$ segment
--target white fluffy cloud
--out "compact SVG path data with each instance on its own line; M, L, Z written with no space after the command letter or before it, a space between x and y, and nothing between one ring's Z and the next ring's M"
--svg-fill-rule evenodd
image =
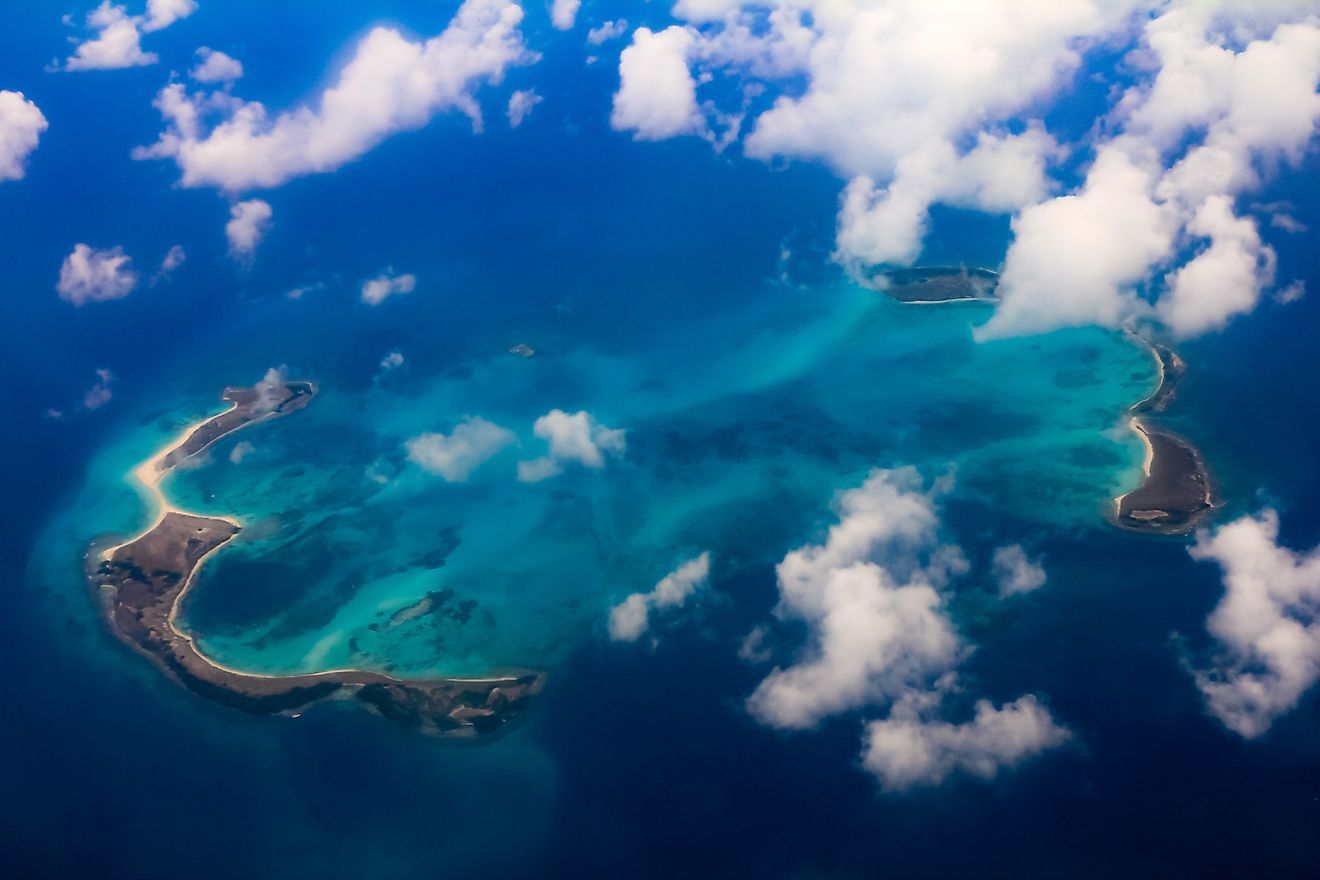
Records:
M560 474L568 463L577 463L590 468L603 468L606 455L617 457L625 453L625 430L609 428L598 423L590 413L582 410L571 414L555 409L535 420L533 429L534 435L549 442L549 453L539 458L518 463L518 478L524 482L538 482Z
M439 475L448 482L465 482L476 468L516 441L512 432L482 418L469 416L463 419L448 435L441 433L426 433L410 439L405 444L409 460L431 473Z
M872 283L875 265L911 264L922 251L932 204L1016 215L1000 289L1002 307L980 338L1047 331L1060 326L1096 323L1115 326L1137 316L1160 320L1179 336L1205 333L1252 309L1273 283L1274 255L1249 216L1238 216L1237 199L1260 187L1264 172L1300 162L1320 121L1320 12L1312 0L1231 3L1224 0L905 0L871 3L854 0L680 0L672 10L679 22L659 32L640 28L621 56L613 125L646 140L700 133L721 147L742 128L741 116L765 87L779 96L745 126L744 153L752 158L822 161L848 181L839 206L835 257L859 282ZM1088 49L1128 50L1129 86L1111 91L1109 112L1077 143L1060 145L1039 121L1073 86ZM1061 195L1054 171L1060 157L1095 156L1081 188ZM741 88L743 108L723 113L726 135L712 135L731 89L705 86L717 79Z
M878 777L884 790L903 790L917 786L937 784L957 770L985 779L993 778L1001 767L1014 765L1069 740L1070 733L1058 724L1035 696L1025 695L999 708L984 700L977 702L972 720L961 724L923 720L919 716L896 711L886 719L869 722L865 729L862 765Z
M642 26L634 32L632 43L621 52L619 69L621 84L613 99L611 123L615 129L631 131L637 140L659 140L685 134L701 134L705 128L705 121L696 101L696 82L689 70L686 55L696 40L691 30L676 25L656 33Z
M581 0L553 0L551 8L551 17L553 26L560 30L569 30L573 28L581 5Z
M531 112L535 105L542 101L542 97L533 90L518 90L511 93L506 112L511 128L517 128Z
M223 52L205 47L201 47L197 51L200 61L189 73L190 78L202 83L231 83L242 77L243 72L242 63Z
M189 15L197 8L194 0L148 0L145 15L130 15L126 6L104 1L85 18L86 27L95 32L95 36L78 43L73 54L64 61L62 69L72 71L118 69L150 65L159 61L157 54L144 51L141 46L142 34L160 30Z
M130 257L118 246L108 249L97 249L83 243L78 243L62 263L56 289L61 298L78 306L91 302L97 302L118 299L129 295L137 286L139 279L137 272L132 269Z
M20 92L0 90L0 181L22 179L26 174L26 159L37 146L41 133L47 129L48 122L38 107Z
M1278 514L1269 509L1256 516L1241 518L1210 533L1200 533L1190 552L1195 559L1217 562L1224 571L1225 595L1207 621L1208 630L1220 643L1221 651L1209 669L1195 670L1196 683L1204 695L1210 712L1232 731L1250 739L1265 733L1276 718L1292 709L1320 677L1320 547L1301 554L1278 544Z
M1176 229L1165 211L1150 198L1151 174L1122 150L1107 146L1101 150L1082 191L1028 208L1013 220L1014 242L1008 252L999 288L1001 303L990 323L979 329L979 338L1045 331L1061 326L1091 324L1116 326L1137 307L1133 287L1147 276L1153 264L1171 254Z
M1045 585L1047 578L1046 572L1040 562L1028 556L1024 548L1018 543L997 548L993 556L992 567L1001 597L1034 591Z
M807 624L808 646L790 667L776 666L748 698L748 710L762 722L780 729L809 729L828 716L864 707L889 705L888 718L868 724L863 761L887 789L937 782L954 769L969 769L984 776L1062 741L1066 735L1032 696L997 710L984 703L971 723L952 725L938 718L943 697L956 690L956 667L968 650L948 617L942 591L953 577L967 572L967 564L958 547L940 542L937 497L945 486L925 487L916 469L874 470L861 487L842 493L835 502L839 518L822 543L789 552L777 568L780 597L777 616ZM1006 744L1005 731L1022 728L1017 747ZM1034 734L1022 723L1024 711L1035 721Z
M636 641L649 629L651 612L682 606L687 599L691 595L708 580L710 564L709 553L704 552L699 556L685 562L661 580L648 592L631 594L622 602L611 609L608 624L610 638L614 641L631 642Z
M1083 45L1123 20L1135 0L1106 3L1083 0L1032 3L994 0L968 5L957 0L892 0L886 4L809 0L776 3L701 0L677 4L674 14L688 20L657 35L641 28L620 60L621 87L615 99L615 126L651 139L701 132L706 124L696 85L721 73L788 87L753 123L743 145L749 157L821 160L850 180L839 223L838 257L860 273L868 263L908 263L918 256L929 207L936 201L993 211L1011 211L1048 195L1046 167L1059 149L1040 126L1011 132L1010 123L1065 84L1080 62Z
M251 199L234 204L231 208L231 218L226 224L225 229L230 255L241 261L250 261L254 255L257 247L270 227L273 210L268 203L260 199Z
M1187 234L1209 241L1209 246L1172 274L1168 280L1166 295L1159 298L1158 309L1162 320L1183 335L1193 335L1222 328L1232 317L1252 310L1258 301L1261 291L1274 282L1275 252L1263 244L1254 220L1235 216L1231 198L1217 193L1205 199L1186 227Z
M1274 252L1262 242L1255 219L1235 214L1236 199L1261 186L1260 168L1299 163L1320 122L1320 22L1311 3L1235 4L1171 0L1143 28L1138 57L1153 67L1156 75L1129 88L1113 113L1117 134L1101 145L1083 191L1028 209L1017 219L999 290L1003 305L982 335L1031 333L1079 323L1116 324L1151 312L1178 335L1188 336L1218 329L1234 316L1251 310L1274 279ZM1094 264L1097 248L1111 260L1108 270Z
M412 274L393 275L392 272L386 272L375 278L365 281L362 286L360 295L362 302L373 306L378 305L389 297L398 294L407 294L413 292L416 286L416 277Z
M466 0L441 35L415 43L394 29L379 26L364 36L333 84L322 93L315 105L302 105L272 117L264 105L217 92L191 94L178 82L165 87L154 102L167 124L157 143L134 151L135 158L170 158L182 170L181 184L188 187L211 186L230 191L277 186L294 177L333 170L362 155L394 133L423 127L438 113L457 110L467 115L479 130L482 115L474 93L482 83L499 82L508 66L535 60L524 44L519 27L524 12L511 0Z
M152 32L166 28L176 21L187 17L197 10L196 0L148 0L146 20L142 24L143 32Z

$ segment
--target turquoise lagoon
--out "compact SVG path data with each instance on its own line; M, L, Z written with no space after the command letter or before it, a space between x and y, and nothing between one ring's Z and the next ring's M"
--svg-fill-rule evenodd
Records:
M209 656L233 667L260 672L292 672L357 666L408 674L478 675L508 667L552 668L586 638L600 635L611 603L650 586L684 559L709 549L716 589L741 569L773 562L829 525L831 495L860 482L870 468L915 465L930 479L954 471L953 500L1008 514L1018 524L1067 529L1104 528L1105 506L1139 479L1142 446L1124 427L1126 407L1151 391L1156 372L1148 354L1120 335L1092 328L978 345L971 332L991 311L979 302L907 307L849 284L808 291L772 284L757 298L734 300L698 322L669 321L630 336L627 345L588 333L522 340L498 325L428 375L408 365L354 385L318 377L322 392L306 411L233 434L162 485L167 496L184 509L239 517L245 532L201 569L183 616ZM169 391L158 410L129 421L93 462L81 491L45 539L67 545L138 528L154 511L125 474L191 420L221 408L215 397L197 397L195 375L187 390ZM546 452L531 424L551 408L588 411L603 425L626 430L626 452L597 470L576 465L541 483L518 482L517 462ZM408 461L404 441L423 432L449 431L465 416L479 416L515 432L519 441L479 467L466 482L448 482ZM442 612L395 623L393 613L442 590ZM258 377L225 373L212 376L214 391ZM500 339L537 346L533 358L511 356Z

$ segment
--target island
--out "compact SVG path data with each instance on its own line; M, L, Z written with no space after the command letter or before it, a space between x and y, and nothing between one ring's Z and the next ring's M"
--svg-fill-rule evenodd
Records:
M314 383L269 377L253 387L226 389L222 396L231 408L185 429L175 440L134 470L136 477L154 497L160 512L143 532L124 542L89 554L89 575L112 631L119 639L188 689L215 702L252 714L297 716L313 705L328 700L351 700L390 720L425 733L447 736L471 736L496 730L523 712L545 683L545 674L531 669L483 678L399 678L372 670L340 669L305 674L266 675L231 669L204 655L178 620L180 604L204 561L239 534L242 526L236 519L191 513L172 507L159 488L160 481L171 471L231 433L260 422L298 412L318 393Z
M1185 371L1185 362L1172 349L1140 332L1126 330L1132 339L1149 350L1157 365L1159 381L1155 391L1148 397L1129 408L1128 426L1142 439L1145 446L1142 483L1135 489L1115 499L1111 520L1119 527L1134 531L1162 534L1184 534L1195 529L1215 507L1209 474L1199 450L1191 443L1177 434L1152 422L1149 417L1165 412L1176 393L1177 386Z
M909 304L926 304L973 301L992 302L999 277L996 272L982 268L959 266L955 267L917 267L884 271L877 279L886 293L899 302Z
M1215 507L1210 477L1200 451L1189 441L1151 419L1165 411L1173 399L1186 365L1176 352L1147 333L1129 328L1123 332L1150 352L1157 365L1159 381L1153 394L1128 409L1128 427L1140 437L1146 449L1142 483L1134 490L1115 498L1109 521L1122 529L1152 534L1185 534L1195 529ZM879 285L887 295L899 302L914 305L972 301L995 302L999 275L989 268L928 266L887 270L878 276Z

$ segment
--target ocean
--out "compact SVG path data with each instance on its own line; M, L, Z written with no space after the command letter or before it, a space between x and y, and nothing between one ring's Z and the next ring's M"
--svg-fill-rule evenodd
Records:
M59 49L0 34L0 48L52 122L24 186L0 186L0 254L7 268L0 374L5 412L0 655L8 674L0 743L0 876L445 877L1306 876L1320 860L1320 702L1313 693L1260 740L1244 742L1207 716L1185 663L1212 650L1203 623L1222 593L1218 570L1190 559L1186 539L1128 535L1104 523L1106 503L1137 480L1143 449L1122 423L1156 380L1150 356L1118 334L1092 328L977 345L970 332L990 314L982 303L906 307L846 281L829 259L839 181L819 166L765 166L691 139L639 146L608 130L609 64L587 67L550 37L534 81L546 100L513 132L492 103L483 135L456 117L392 139L332 176L298 179L271 195L275 224L249 270L224 255L225 203L211 192L177 189L173 166L127 159L154 131L159 68L50 84L40 67ZM943 504L943 536L963 547L973 572L954 584L949 613L974 650L958 670L969 694L1002 701L1037 692L1074 734L1070 743L986 782L956 775L940 787L886 795L858 764L860 711L790 735L760 726L743 704L768 669L739 659L741 639L773 618L776 561L831 525L830 500L877 468L905 465L956 482ZM85 585L83 553L95 537L134 532L152 513L125 474L187 423L219 408L218 392L281 366L321 388L307 410L233 435L163 486L179 505L262 525L208 562L183 613L207 652L238 668L279 673L354 664L406 674L476 675L517 665L548 669L551 681L526 718L478 743L426 739L347 705L322 705L296 719L247 717L178 688L110 636ZM1178 347L1189 367L1168 421L1205 451L1227 518L1277 506L1286 543L1308 548L1320 540L1320 353L1312 337L1320 306L1313 298L1266 306L1222 332ZM244 30L239 12L208 40L242 42L251 76L273 105L296 100L362 24L292 4L262 33ZM52 290L61 257L81 240L122 245L146 268L181 241L189 258L173 277L119 302L72 308ZM712 583L647 640L620 646L605 632L609 607L702 550L712 553ZM519 482L516 465L546 452L533 422L556 407L626 432L623 455L537 483ZM409 462L406 441L474 415L504 427L517 439L458 484ZM996 265L1006 243L1007 223L942 210L930 240L929 262ZM997 599L986 574L992 548L1017 541L1045 559L1047 586L1010 602ZM435 589L450 589L471 613L433 628L378 624ZM1320 221L1315 162L1275 184L1313 229ZM416 275L417 289L370 309L357 300L361 281L387 270ZM1280 242L1280 274L1320 290L1320 270L1302 238ZM112 402L93 412L76 406L99 367L113 371ZM279 65L281 27L324 49ZM428 34L427 10L400 3L380 14ZM793 658L791 626L774 662Z

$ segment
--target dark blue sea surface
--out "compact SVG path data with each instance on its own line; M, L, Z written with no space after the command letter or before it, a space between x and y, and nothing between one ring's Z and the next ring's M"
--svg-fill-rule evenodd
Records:
M973 491L948 500L943 527L980 563L994 544L1025 537L1048 562L1048 587L1008 606L974 578L959 583L950 611L975 651L960 670L967 692L999 702L1038 692L1075 735L1070 743L987 782L956 776L940 787L885 795L859 765L859 712L789 736L755 723L742 704L766 671L737 659L737 644L777 602L772 556L720 571L709 595L676 618L655 647L609 644L599 623L565 650L534 710L511 728L477 744L428 740L344 705L322 706L297 719L242 716L186 693L109 635L83 582L84 561L65 526L112 520L128 531L144 513L131 498L86 493L107 476L104 450L213 405L220 386L254 380L273 364L314 375L328 393L369 394L381 355L398 348L418 381L528 338L551 356L583 347L621 359L710 312L756 314L768 291L829 315L840 280L828 260L840 182L819 166L776 167L715 152L697 138L642 146L608 130L609 65L582 68L578 45L557 44L540 9L528 16L546 43L534 83L545 99L518 131L509 131L492 96L480 137L459 117L393 138L332 176L304 177L268 195L276 220L249 272L224 254L226 202L211 192L175 188L176 168L127 158L159 130L150 101L171 67L183 70L198 42L241 51L248 74L237 91L285 107L323 83L326 63L363 31L363 19L306 2L270 9L265 30L245 26L257 4L237 4L193 34L191 20L160 36L163 67L55 79L41 67L64 50L57 9L38 3L5 12L16 24L0 36L7 82L37 100L51 122L22 186L0 185L0 260L6 268L1 306L0 577L0 877L395 878L440 877L1307 877L1320 865L1320 694L1311 693L1259 740L1243 741L1207 716L1185 663L1213 651L1203 623L1223 592L1218 570L1188 557L1187 540L1146 538L1073 521L1053 526ZM1230 517L1277 506L1285 542L1306 549L1320 542L1320 299L1266 306L1222 332L1182 347L1189 369L1169 420L1204 450ZM75 241L124 246L146 272L176 242L190 255L172 280L112 304L74 309L52 290L60 261ZM1004 253L1006 220L938 212L928 259L994 264ZM835 485L822 484L816 506L757 510L759 535L786 535L780 554L819 535ZM418 275L418 291L371 311L356 302L361 281L389 267ZM1311 228L1320 227L1320 169L1313 165L1276 182ZM376 4L377 17L431 35L449 16L447 5ZM1278 241L1281 275L1320 291L1320 266L1300 239ZM92 413L74 405L101 367L114 371L113 402ZM515 70L500 95L533 84L530 71Z

